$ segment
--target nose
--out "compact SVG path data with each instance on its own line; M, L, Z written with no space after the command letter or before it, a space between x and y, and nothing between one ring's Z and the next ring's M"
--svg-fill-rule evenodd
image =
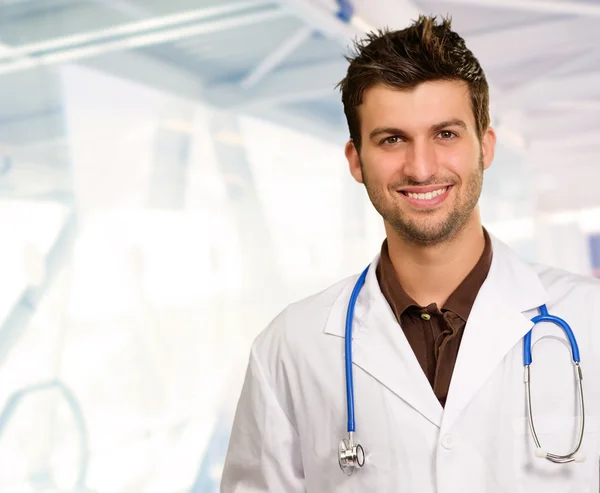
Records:
M433 177L437 173L438 169L437 161L434 146L430 141L424 140L414 140L411 144L406 155L406 160L404 170L405 176L419 183L425 183Z

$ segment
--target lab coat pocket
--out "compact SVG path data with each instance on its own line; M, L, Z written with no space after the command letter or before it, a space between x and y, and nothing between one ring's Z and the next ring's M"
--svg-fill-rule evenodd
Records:
M514 477L518 492L529 493L599 493L598 471L599 467L598 444L598 428L599 418L587 416L585 423L585 430L581 450L586 458L584 462L571 462L564 464L556 464L544 458L538 458L535 454L535 445L526 418L516 418L513 422L514 439L513 444ZM572 451L579 435L580 417L536 417L533 422L542 448L547 452L563 455Z

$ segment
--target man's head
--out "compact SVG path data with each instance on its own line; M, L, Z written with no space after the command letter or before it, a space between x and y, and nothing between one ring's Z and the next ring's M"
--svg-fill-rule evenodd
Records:
M351 57L347 75L341 83L342 97L351 137L345 149L353 177L365 185L371 201L389 227L405 240L417 244L436 244L450 239L460 232L473 216L481 192L483 172L492 162L496 136L489 126L489 106L488 85L481 67L460 36L452 31L449 19L437 24L435 18L421 17L412 25L400 31L372 34L356 45L356 53Z

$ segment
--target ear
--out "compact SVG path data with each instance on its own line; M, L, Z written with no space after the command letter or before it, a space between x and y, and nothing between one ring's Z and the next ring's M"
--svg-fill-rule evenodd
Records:
M353 177L357 182L362 184L363 182L362 170L360 164L360 158L357 150L352 139L346 143L345 148L345 155L348 161L350 172Z
M494 157L496 141L496 133L492 127L488 127L483 135L481 144L482 148L482 153L483 165L484 169L488 169L491 165Z

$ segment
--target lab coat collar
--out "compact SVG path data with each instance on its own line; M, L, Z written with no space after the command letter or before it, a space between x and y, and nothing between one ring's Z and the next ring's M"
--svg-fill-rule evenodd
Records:
M357 367L378 381L396 395L405 401L432 423L439 427L442 419L442 408L431 388L430 384L391 309L380 289L375 270L379 260L378 254L370 265L363 288L358 295L353 322L353 360L355 376L355 387L358 387ZM325 330L327 334L344 337L346 312L356 278L353 278L342 291L334 303ZM355 407L358 414L360 408L360 389L355 391Z
M506 245L492 235L493 259L489 274L477 297L467 322L452 377L443 417L442 432L450 427L502 361L521 341L525 335L534 325L529 318L532 310L547 302L548 295L539 277L532 266L523 260Z
M493 247L493 258L489 274L478 295L466 326L454 371L445 408L441 407L402 330L399 326L379 287L375 271L380 255L374 258L356 304L353 328L353 365L370 375L407 403L432 423L444 430L449 428L502 360L534 325L523 313L535 308L546 302L547 294L535 270L502 242L490 234ZM346 310L357 275L348 282L333 304L325 329L326 334L344 337ZM360 409L360 391L356 391L356 410Z

